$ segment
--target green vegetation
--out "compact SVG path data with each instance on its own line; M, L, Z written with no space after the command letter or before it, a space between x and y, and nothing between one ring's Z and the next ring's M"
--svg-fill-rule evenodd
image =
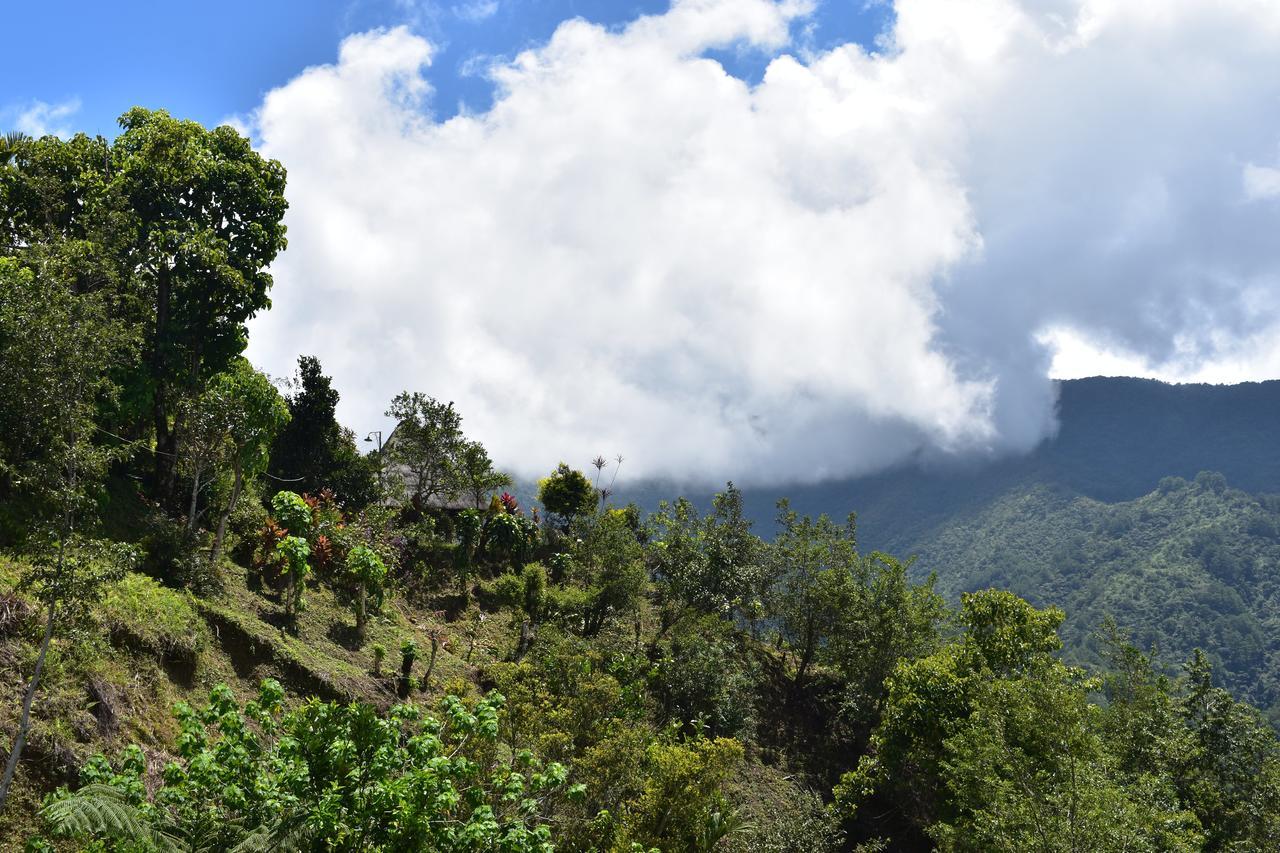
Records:
M949 597L964 591L994 586L1006 588L1039 605L1058 605L1068 614L1061 633L1071 660L1097 666L1106 652L1097 633L1108 617L1128 629L1142 648L1157 648L1165 661L1185 661L1196 648L1204 649L1221 683L1280 723L1280 603L1275 582L1280 561L1280 501L1230 489L1221 475L1203 474L1192 481L1166 477L1153 492L1133 501L1109 504L1039 488L1011 491L978 515L958 522L920 545L922 563L947 566L938 589Z
M127 644L153 653L159 657L194 662L208 643L208 628L187 595L163 586L153 579L142 574L130 573L107 589L100 606L100 618L114 642Z
M30 849L586 851L1082 850L1274 850L1280 843L1280 742L1255 710L1213 684L1214 675L1274 710L1271 604L1278 508L1207 475L1117 508L1043 491L1017 494L939 540L929 559L955 564L945 579L913 578L910 564L860 545L857 526L780 504L772 542L753 531L743 494L731 484L703 511L681 498L650 513L609 503L614 485L562 463L539 484L539 506L524 510L452 404L406 390L389 404L398 427L381 449L365 457L333 417L338 396L316 359L304 357L285 397L243 358L246 319L267 306L268 266L283 245L284 173L229 127L210 131L159 112L131 110L115 143L85 137L6 140L0 175L0 435L0 721L8 764L0 794L0 840ZM1153 638L1186 662L1182 675L1144 649ZM1032 601L992 588L945 602L969 583L1012 585ZM1136 646L1107 616L1137 631Z

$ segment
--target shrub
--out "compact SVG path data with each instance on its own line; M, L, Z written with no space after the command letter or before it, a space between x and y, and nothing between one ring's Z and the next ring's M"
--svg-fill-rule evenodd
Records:
M490 581L482 581L477 584L477 595L482 605L488 609L517 608L522 606L525 595L525 583L521 576L507 572Z
M202 619L192 606L188 596L163 586L145 575L130 573L107 589L102 604L101 619L114 641L154 653L161 657L193 662L206 645L207 629Z
M753 717L756 676L751 658L738 647L734 633L724 621L714 617L707 617L675 631L652 669L651 687L660 704L660 714L664 721L676 722L690 732L703 732L711 736L736 736L749 732L753 724Z
M271 500L272 512L278 523L292 535L305 537L310 530L312 522L312 507L299 495L290 491L283 491L277 493Z
M496 749L503 696L494 693L469 708L457 697L445 697L439 721L410 706L397 706L385 717L366 704L336 705L313 700L285 713L281 685L264 681L258 699L241 706L224 684L213 689L207 708L178 705L177 757L165 767L161 780L144 779L147 764L139 747L131 746L114 766L101 755L89 760L80 776L86 786L74 794L62 788L48 799L40 814L52 835L81 842L81 849L188 849L187 839L199 840L199 849L502 850L511 853L552 853L552 835L546 813L548 801L566 787L567 768L545 763L526 753L509 762Z
M541 614L546 596L547 586L547 575L545 569L538 563L530 563L524 567L522 572L523 588L523 599L522 604L526 613L532 621L537 622Z
M219 585L216 572L198 552L199 544L197 537L187 531L184 524L174 521L158 511L150 514L144 521L144 530L140 544L143 555L141 568L147 574L167 582L172 586L189 588L198 593L205 593L216 589Z
M238 565L249 566L253 560L260 532L267 523L269 515L256 493L246 491L237 502L228 520L229 539L227 553L232 561Z
M309 562L310 549L305 539L290 535L279 541L277 545L277 550L283 559L288 579L288 588L286 594L286 614L291 618L296 618L304 603L303 596L306 586L306 579L310 572Z
M485 533L488 558L496 564L509 564L515 566L530 555L537 546L538 526L531 520L524 516L500 512L489 517Z
M366 545L361 544L351 548L346 561L346 578L351 587L353 605L356 617L356 630L362 641L366 634L368 602L372 597L376 606L380 605L387 568L378 554Z

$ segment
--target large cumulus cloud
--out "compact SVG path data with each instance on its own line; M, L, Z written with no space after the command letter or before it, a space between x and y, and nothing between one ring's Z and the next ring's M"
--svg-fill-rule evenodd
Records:
M614 31L568 20L548 42L490 69L499 91L492 110L436 122L431 116L431 44L403 28L348 37L335 64L308 69L266 97L253 122L258 144L290 169L290 248L276 265L275 308L254 324L252 357L281 374L299 352L316 353L338 380L347 422L375 427L390 395L406 387L458 402L468 425L507 466L526 474L603 451L625 453L634 472L705 480L788 481L860 473L918 454L1024 450L1052 429L1051 359L1055 344L1121 352L1142 363L1202 366L1265 344L1280 315L1280 193L1274 178L1280 139L1280 7L1270 0L900 0L881 54L850 45L812 55L787 41L813 7L799 0L677 0L669 11ZM756 87L729 76L705 51L738 44L776 55Z

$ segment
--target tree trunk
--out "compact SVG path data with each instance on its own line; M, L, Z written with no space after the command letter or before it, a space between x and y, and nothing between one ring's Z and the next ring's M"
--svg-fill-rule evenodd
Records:
M0 813L2 813L29 730L31 706L38 686L54 629L56 610L54 605L50 603L44 633L33 674L24 698L18 731L6 763L3 780L0 784Z
M234 479L233 490L227 505L220 518L211 552L210 561L211 566L216 570L220 559L227 525L230 514L233 512L242 491L243 483L243 469L238 456L233 460L234 470Z
M806 625L805 644L793 681L793 688L798 689L802 682L814 655L817 643L816 627L811 619Z
M188 533L194 533L196 526L196 515L198 504L198 496L202 472L202 470L199 466L194 473L187 520L187 529Z
M439 645L439 641L434 635L431 639L431 651L428 664L423 679L422 689L427 690L437 657Z
M156 437L156 443L154 463L156 496L162 504L167 506L172 503L176 487L177 453L176 432L169 423L168 379L165 375L165 339L168 335L171 294L171 270L165 266L157 277L156 317L151 361L152 377L154 384L152 414Z

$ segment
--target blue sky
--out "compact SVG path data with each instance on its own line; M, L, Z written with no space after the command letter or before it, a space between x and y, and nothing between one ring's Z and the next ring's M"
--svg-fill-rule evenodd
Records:
M224 0L218 3L102 2L51 2L16 4L5 11L6 27L13 34L0 57L0 130L13 126L17 116L37 102L50 105L79 104L78 109L58 122L67 129L114 135L116 117L133 105L164 108L176 115L212 124L256 108L265 92L287 82L305 67L334 61L342 37L376 28L406 24L440 48L429 77L437 92L432 107L437 118L449 118L464 103L469 110L485 110L493 95L487 79L466 70L478 57L507 56L546 40L561 21L576 16L614 27L641 15L664 12L668 0L390 0ZM796 44L820 49L851 40L871 47L893 13L886 3L857 0L824 0L810 20L796 24ZM729 50L714 54L733 75L755 82L769 59L757 52Z

